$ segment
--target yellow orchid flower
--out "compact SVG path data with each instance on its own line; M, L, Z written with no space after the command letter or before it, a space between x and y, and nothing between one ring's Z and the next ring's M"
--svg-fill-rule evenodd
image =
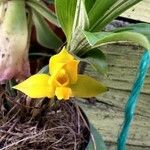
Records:
M44 74L37 74L30 77L28 79L21 83L13 87L14 88L21 91L27 95L32 98L39 98L46 97L51 98L55 96L60 100L67 100L71 97L85 97L83 98L91 97L95 96L107 90L107 88L100 83L94 79L86 75L82 75L78 74L78 68L79 60L77 60L64 48L63 48L60 53L57 54L51 57L49 64L49 70L50 75Z

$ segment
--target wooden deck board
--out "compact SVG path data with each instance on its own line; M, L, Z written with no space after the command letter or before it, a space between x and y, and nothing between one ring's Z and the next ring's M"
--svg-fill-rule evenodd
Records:
M150 0L144 0L142 1L131 8L125 12L121 15L122 17L129 18L134 20L143 21L141 22L146 22L150 23Z
M90 105L81 101L81 104L89 118L94 125L103 136L106 142L116 143L118 134L123 120L123 110L133 83L136 73L140 57L144 51L144 50L135 46L122 45L118 44L119 45L113 45L107 46L102 48L107 57L109 66L109 70L107 76L98 75L94 73L92 69L87 65L85 73L100 79L102 81L109 87L109 91L102 95L97 97L98 101L95 105ZM131 127L130 132L129 138L127 143L129 144L128 149L134 149L138 150L145 149L145 150L150 149L150 70L146 79L144 87L141 94L139 102L137 108L135 117ZM115 144L113 144L112 149L110 145L109 148L110 150L114 150Z

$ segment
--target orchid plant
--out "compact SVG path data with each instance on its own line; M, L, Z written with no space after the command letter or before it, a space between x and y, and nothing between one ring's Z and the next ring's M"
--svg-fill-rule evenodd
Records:
M0 54L2 57L0 64L0 81L1 83L14 77L19 79L23 79L30 75L28 57L28 53L30 42L31 29L32 25L35 25L37 38L38 42L42 45L48 48L54 49L58 49L63 43L50 28L47 23L45 19L57 26L62 28L66 36L67 42L66 48L71 52L80 58L80 60L84 61L92 66L94 70L100 73L104 73L107 69L106 59L103 53L100 49L101 45L117 42L131 42L136 43L149 50L150 46L149 41L150 37L147 33L147 29L149 28L149 24L145 24L133 25L125 29L115 30L108 32L104 31L105 27L115 18L123 12L134 5L138 3L143 0L129 0L125 1L119 0L105 0L107 1L99 0L64 0L46 1L54 4L55 8L56 14L51 11L47 7L43 0L20 0L22 1L14 0L9 1L7 0L0 0L0 29L1 33L0 40ZM26 69L22 70L22 67Z
M86 75L78 74L78 66L81 61L85 62L91 65L96 72L101 73L105 73L107 69L107 64L105 56L99 48L103 45L118 42L130 42L138 44L146 49L150 49L150 33L147 32L150 27L150 24L143 23L130 26L109 31L104 30L106 26L123 12L134 5L143 0L63 0L55 0L53 1L49 0L50 3L54 4L56 13L54 13L48 9L43 0L0 0L0 57L1 55L0 64L0 81L1 83L14 77L18 79L24 79L30 75L28 56L30 44L31 31L34 24L36 31L37 41L42 45L59 53L51 57L49 63L49 74L40 73L32 76L14 87L13 88L21 91L32 98L40 98L47 97L52 99L56 96L58 100L68 100L72 97L81 97L86 98L95 96L103 92L108 91L106 87L98 81ZM66 42L64 43L60 40L47 24L47 21L62 29L66 37ZM106 149L99 147L98 143L96 143L97 149ZM63 50L61 45L65 45ZM89 82L91 86L88 86ZM90 145L89 148L91 150Z

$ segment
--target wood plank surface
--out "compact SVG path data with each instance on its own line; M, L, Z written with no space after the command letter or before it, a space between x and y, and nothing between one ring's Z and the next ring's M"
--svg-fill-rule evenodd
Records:
M113 144L108 145L108 149L115 150L117 138L119 132L122 124L124 115L123 112L125 104L135 78L136 73L139 60L144 50L136 46L133 46L117 44L113 45L106 46L102 48L103 51L106 55L108 61L109 67L107 75L108 76L98 75L87 65L85 73L95 77L99 79L109 87L109 91L102 95L98 96L96 104L91 105L86 102L82 101L80 102L82 107L83 107L90 120L102 135L105 141ZM150 70L145 81L144 87L141 94L132 126L130 130L130 134L127 142L128 146L127 145L127 150L146 150L150 149Z
M150 0L144 0L142 1L131 8L122 14L121 16L127 18L140 21L145 22L146 22L150 23Z

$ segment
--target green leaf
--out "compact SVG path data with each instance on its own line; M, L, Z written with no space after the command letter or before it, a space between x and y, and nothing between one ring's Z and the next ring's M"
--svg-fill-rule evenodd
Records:
M70 43L70 42L72 34L74 22L75 12L76 10L77 0L55 0L56 13L60 24L67 38L68 46Z
M89 25L89 21L85 6L84 1L85 0L78 0L77 2L76 11L75 15L73 28L71 42L68 49L71 51L75 50L74 53L75 51L74 55L76 52L75 53L77 47L79 51L79 45L80 45L82 44L78 44L83 40L82 37L84 38L84 36L82 32L82 30L88 29Z
M12 97L16 97L17 96L15 90L11 88L16 84L16 81L14 80L8 80L6 83L5 90L7 91L8 95L10 95Z
M42 73L46 74L49 74L49 66L47 65L43 67L38 73L39 74L44 74Z
M107 11L108 10L109 10L116 1L119 1L117 0L96 0L95 4L93 6L90 11L88 15L89 15L90 25L92 26L90 26L93 30L93 26L94 27L98 24L99 24L101 19L103 16Z
M59 26L56 16L44 3L41 2L43 1L29 0L25 2L27 3L26 4L33 9L36 10L39 14L45 18L50 22L57 26Z
M91 65L96 72L101 73L106 73L106 72L108 68L108 67L107 63L106 58L103 52L96 48L94 49L92 49L85 54L83 59L82 57L81 60L86 62Z
M47 0L47 3L51 3L50 4L55 2L53 1L55 0Z
M84 0L78 0L77 2L75 15L74 22L73 33L74 33L76 28L85 29L89 27L89 20L86 10Z
M106 37L106 36L111 34L111 32L96 32L92 33L92 32L83 31L83 33L85 36L87 40L91 46L95 45L97 42Z
M125 32L120 32L114 33L110 32L106 32L106 35L105 32L90 33L86 32L85 34L86 38L93 47L95 48L105 44L107 44L119 42L132 42L140 45L141 46L142 46L147 49L150 49L150 43L146 36L145 36L142 34L134 32L124 31ZM99 36L99 40L98 38Z
M33 19L35 27L36 27L36 31L37 41L43 46L48 48L57 49L60 45L61 47L62 42L61 41L56 35L52 30L51 32L50 26L49 28L48 24L44 18L37 12L33 10L32 11Z
M94 126L90 123L91 138L87 147L87 150L106 150L106 147L101 135L100 134Z
M86 11L89 12L93 6L96 0L85 0L85 3Z
M126 27L121 27L114 30L112 31L115 32L127 31L140 33L146 36L149 40L150 42L150 24L146 23L136 23L138 24L133 24Z
M38 56L47 57L51 57L52 55L53 54L43 53L42 52L40 53L32 52L34 53L29 53L29 56L36 56L34 57Z
M108 4L103 2L103 8L101 4L101 7L100 5L98 10L98 7L98 5L96 10L95 13L97 17L93 17L92 18L94 18L95 22L93 20L93 24L91 24L90 29L90 31L99 31L103 29L104 27L114 19L120 15L122 13L133 6L143 0L128 0L124 1L118 0L114 1L116 0L111 1L111 4L113 5L109 5L110 1L108 0ZM102 12L101 14L99 11L99 10L99 9L103 9L101 10ZM92 11L91 14L91 16L93 16L95 15L92 15ZM91 21L91 17L89 16L89 17ZM104 11L102 11L103 10L104 8ZM94 14L94 9L93 12ZM99 13L99 18L98 16ZM96 0L98 1L100 0ZM107 8L109 9L106 9ZM97 21L96 19L97 18Z
M94 47L97 47L103 44L106 44L114 42L121 42L125 41L126 42L132 42L138 44L143 47L147 49L150 49L150 43L148 39L146 38L147 37L139 33L133 32L126 32L128 31L124 32L113 33L107 36L99 41L97 41Z
M81 97L86 98L93 97L97 96L97 95L102 93L108 90L107 89L103 84L102 84L98 81L93 78L86 75L78 75L78 79L76 83L71 85L70 86L70 87L72 90L74 96L77 97ZM89 85L90 82L90 87Z

